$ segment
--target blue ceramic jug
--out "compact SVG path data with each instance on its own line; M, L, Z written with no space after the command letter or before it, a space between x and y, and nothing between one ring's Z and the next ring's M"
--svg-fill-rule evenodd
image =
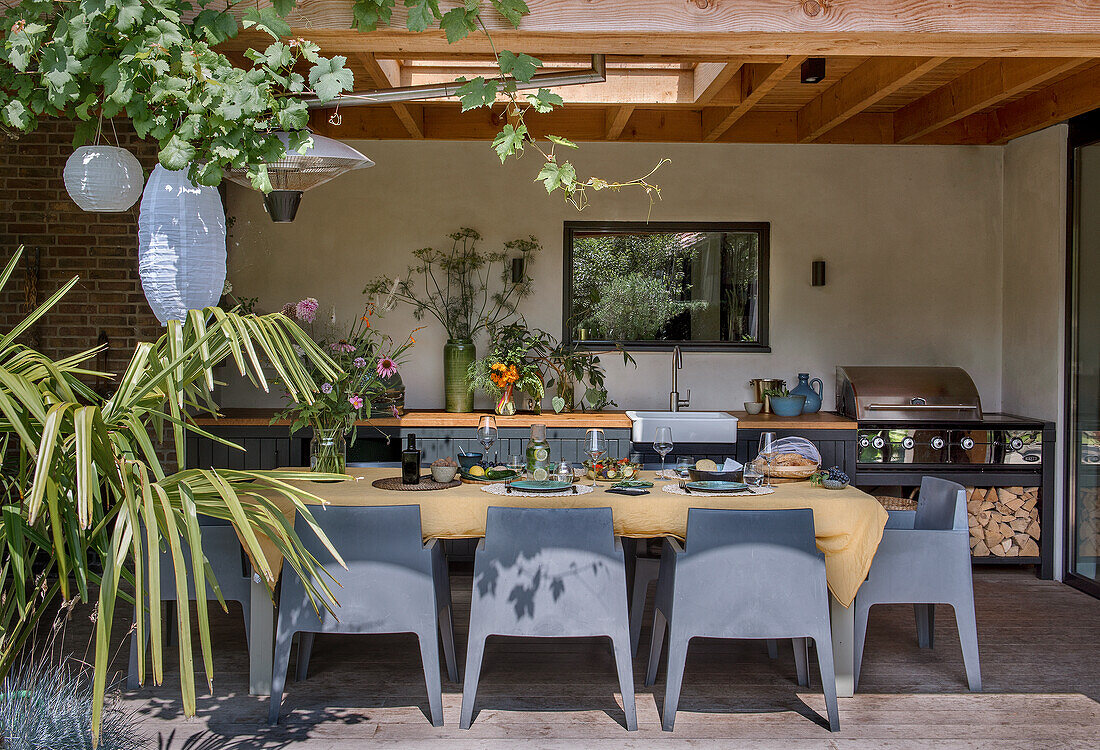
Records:
M790 391L792 395L802 395L806 397L805 404L802 413L804 414L815 413L819 411L822 403L822 394L823 384L820 378L815 378L811 381L808 373L798 373L798 385Z

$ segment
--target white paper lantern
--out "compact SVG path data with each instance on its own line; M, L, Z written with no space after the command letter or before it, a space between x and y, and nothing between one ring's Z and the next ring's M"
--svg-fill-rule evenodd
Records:
M186 170L172 172L158 165L148 180L141 202L138 225L139 255L139 273L145 295L156 317L164 324L171 319L184 320L188 310L215 305L223 292L226 273L226 227L224 210L217 188L194 185L188 178Z
M78 206L86 212L122 212L131 208L142 194L143 174L140 163L129 151L116 147L104 145L78 147L67 160L63 173L66 190Z

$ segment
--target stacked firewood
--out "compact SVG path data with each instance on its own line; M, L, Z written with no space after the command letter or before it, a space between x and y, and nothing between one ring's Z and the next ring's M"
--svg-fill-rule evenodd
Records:
M1077 547L1077 558L1083 558L1100 556L1100 488L1092 487L1086 488L1078 488L1078 493L1076 509Z
M970 546L974 557L996 556L1001 557L1035 557L1039 555L1040 527L1038 501L1039 488L1014 486L991 488L973 487L967 489L967 506L969 513Z

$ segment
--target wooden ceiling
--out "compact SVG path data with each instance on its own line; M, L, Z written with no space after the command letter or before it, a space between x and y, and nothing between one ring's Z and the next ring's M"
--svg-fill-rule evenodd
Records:
M515 31L489 11L482 11L497 47L536 55L552 68L584 68L593 52L607 55L607 82L556 88L567 106L548 115L528 114L528 125L535 134L552 133L581 141L934 144L999 144L1100 106L1100 1L1030 0L527 0L532 12ZM368 33L352 31L349 0L300 0L291 21L297 35L318 41L326 55L345 54L359 90L451 81L460 76L491 75L492 56L486 36L477 34L451 46L437 33L407 33L399 2L390 28ZM462 113L453 99L340 108L340 123L330 122L330 111L315 111L311 126L320 134L346 139L418 138L456 140L493 138L506 116L503 106ZM826 57L826 78L815 84L801 83L801 62L810 57ZM244 33L225 47L230 56L262 40Z

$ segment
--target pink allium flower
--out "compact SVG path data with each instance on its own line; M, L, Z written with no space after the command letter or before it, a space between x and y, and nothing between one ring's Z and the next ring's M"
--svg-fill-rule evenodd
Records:
M297 318L306 322L310 323L314 322L319 303L316 299L307 297L297 303L295 311Z
M330 394L333 389L333 384L325 382L321 385L320 389L322 393L326 394Z
M341 341L331 345L331 349L336 352L350 353L354 351L355 347L345 341Z
M398 369L396 364L390 357L383 356L379 361L377 367L377 371L380 377L385 378L391 377L397 373Z
M364 404L363 399L358 395L352 395L348 397L348 403L354 407L352 408L358 409L362 408Z
M358 357L353 360L354 366L358 368L362 368L366 367L367 363L366 359L362 357Z

